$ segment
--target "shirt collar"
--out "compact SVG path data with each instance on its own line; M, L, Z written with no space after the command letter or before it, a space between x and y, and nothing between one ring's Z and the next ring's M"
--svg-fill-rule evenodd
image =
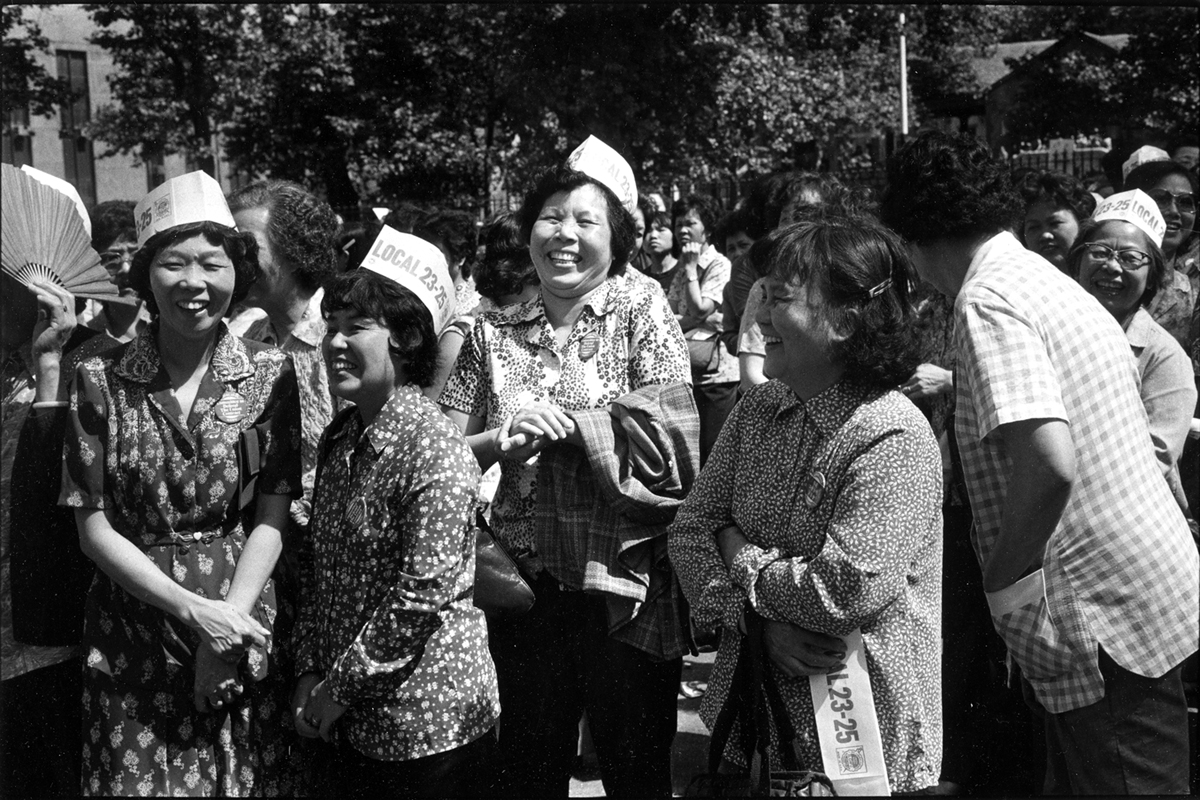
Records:
M1140 350L1149 345L1154 332L1152 328L1152 318L1144 307L1139 307L1134 314L1129 325L1125 331L1126 337L1132 347Z
M985 260L995 258L1009 252L1018 252L1029 253L1011 232L1003 231L988 239L975 251L963 281L964 286L973 279L976 271Z
M842 380L807 401L802 400L782 382L777 382L781 390L778 407L775 414L776 419L794 409L802 409L821 434L827 436L837 431L862 403L869 391L857 384Z
M521 304L505 306L492 313L495 324L502 325L516 325L539 321L545 317L545 308L540 291L536 296ZM602 316L614 308L620 296L620 292L616 291L617 283L622 283L627 279L625 275L610 276L594 290L585 302L585 306L591 309L596 316Z
M321 304L324 293L323 288L319 288L313 295L301 319L291 332L291 336L309 346L315 348L320 346L327 327L321 312Z
M116 372L121 378L148 385L158 373L161 365L156 340L159 322L155 320L129 344L116 367ZM230 332L224 320L219 323L217 339L210 361L210 370L213 377L223 383L230 383L253 374L254 368L248 352L241 340Z

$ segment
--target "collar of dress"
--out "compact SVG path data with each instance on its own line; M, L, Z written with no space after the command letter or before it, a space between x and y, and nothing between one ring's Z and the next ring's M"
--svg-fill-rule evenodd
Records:
M802 400L789 388L780 381L772 381L776 384L777 404L774 417L777 421L786 414L792 413L798 410L806 415L822 434L828 436L840 428L868 396L869 391L856 384L843 380L831 386L807 401Z
M115 369L117 376L138 383L149 384L158 373L161 366L156 340L159 322L155 320L130 342ZM223 319L219 324L217 339L210 362L210 370L213 377L223 383L231 383L253 374L254 368L249 353L240 339L229 331L226 323Z

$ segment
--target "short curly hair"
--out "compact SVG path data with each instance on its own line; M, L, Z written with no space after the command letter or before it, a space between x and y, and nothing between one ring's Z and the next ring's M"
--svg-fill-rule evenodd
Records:
M92 230L91 245L98 252L104 251L119 239L126 238L135 242L137 238L134 211L136 205L135 201L114 200L97 204L89 214Z
M1143 307L1149 306L1163 285L1171 279L1171 269L1161 248L1142 232L1146 252L1150 257L1150 264L1146 282L1146 287L1138 302ZM1079 280L1083 258L1086 247L1103 232L1101 227L1110 220L1097 221L1089 219L1082 223L1079 233L1072 248L1068 254L1066 263L1067 273L1077 281Z
M1141 165L1132 170L1126 178L1123 185L1123 191L1138 189L1148 192L1152 189L1164 178L1171 175L1178 175L1188 180L1192 188L1193 193L1197 192L1198 179L1194 171L1172 161L1163 160L1149 162Z
M266 180L251 184L230 195L228 203L232 213L257 208L267 209L268 215L266 235L273 253L283 260L294 272L295 279L304 290L314 292L337 273L336 242L340 227L337 216L329 205L296 183L282 180Z
M833 329L852 333L835 347L833 355L845 368L844 380L877 389L895 388L912 374L921 361L920 343L915 329L909 293L914 272L904 245L896 236L871 217L862 215L828 214L821 218L812 218L780 228L757 241L751 248L751 259L768 265L767 274L779 281L820 286L827 303L822 312Z
M879 206L882 222L909 242L923 244L940 239L974 238L1013 228L1023 212L1022 200L1013 189L1008 168L990 155L986 148L970 134L955 136L936 131L926 131L900 149L888 162L886 187Z
M360 268L334 277L326 285L321 304L322 315L327 319L336 311L351 309L362 316L382 322L390 331L389 352L404 363L405 373L410 381L423 388L431 387L435 378L439 361L438 341L429 309L408 289L398 283L370 270Z
M257 242L252 234L239 231L216 222L206 221L171 228L154 235L134 254L128 278L128 284L145 303L152 316L158 317L159 309L150 284L150 270L155 258L161 250L170 245L201 234L210 245L223 247L235 270L235 287L226 316L245 298L250 289L257 280L259 271Z
M631 214L621 203L612 190L588 175L565 166L558 166L543 170L535 181L534 186L525 196L518 214L522 239L526 244L530 243L533 228L544 205L551 196L560 192L570 192L585 185L594 186L605 199L610 227L613 262L607 274L611 276L623 274L637 244L635 223Z
M1073 214L1077 222L1081 223L1090 217L1095 210L1096 202L1094 197L1079 180L1066 174L1043 170L1034 170L1026 173L1016 182L1016 187L1024 203L1024 213L1028 213L1029 209L1038 202L1048 202L1056 208L1065 209ZM1020 236L1023 242L1023 226L1019 226Z
M484 229L483 237L485 252L477 266L474 278L477 291L499 306L501 297L520 293L528 286L539 284L539 278L531 260L528 245L522 241L520 226L515 214L511 212L503 212L495 216Z

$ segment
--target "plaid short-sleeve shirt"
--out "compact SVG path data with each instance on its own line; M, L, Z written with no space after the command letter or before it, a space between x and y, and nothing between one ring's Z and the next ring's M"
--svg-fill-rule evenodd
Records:
M1056 714L1096 702L1105 692L1096 657L1099 645L1121 666L1142 676L1159 677L1197 649L1200 602L1197 580L1200 563L1186 523L1156 464L1146 413L1140 399L1136 364L1120 325L1093 297L1039 256L1024 249L1012 235L1004 232L987 241L975 255L955 304L957 350L957 434L975 520L975 547L982 563L987 562L999 531L1011 462L997 428L1023 419L1052 418L1068 422L1076 450L1076 478L1069 502L1043 554L1045 594L1029 606L993 618L1045 708Z

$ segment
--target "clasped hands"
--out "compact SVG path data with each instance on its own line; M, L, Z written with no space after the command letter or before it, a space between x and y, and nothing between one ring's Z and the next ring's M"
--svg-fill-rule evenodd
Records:
M577 424L560 408L543 400L531 400L511 415L497 431L494 445L497 456L502 460L517 461L527 461L551 443L562 442L581 444Z
M842 639L787 622L764 619L763 641L767 656L788 676L794 678L828 673L835 667L845 662L846 646ZM731 568L734 560L743 547L751 543L737 526L730 526L717 532L716 537L719 551L727 569Z
M328 690L327 684L318 673L309 672L302 675L298 680L292 696L292 705L294 726L299 735L306 738L320 738L329 742L331 729L347 708L334 701Z
M237 664L250 646L266 646L271 632L255 619L227 602L200 598L191 609L191 627L196 629L202 640L196 654L193 700L197 711L221 710L243 695L244 688L237 671Z

